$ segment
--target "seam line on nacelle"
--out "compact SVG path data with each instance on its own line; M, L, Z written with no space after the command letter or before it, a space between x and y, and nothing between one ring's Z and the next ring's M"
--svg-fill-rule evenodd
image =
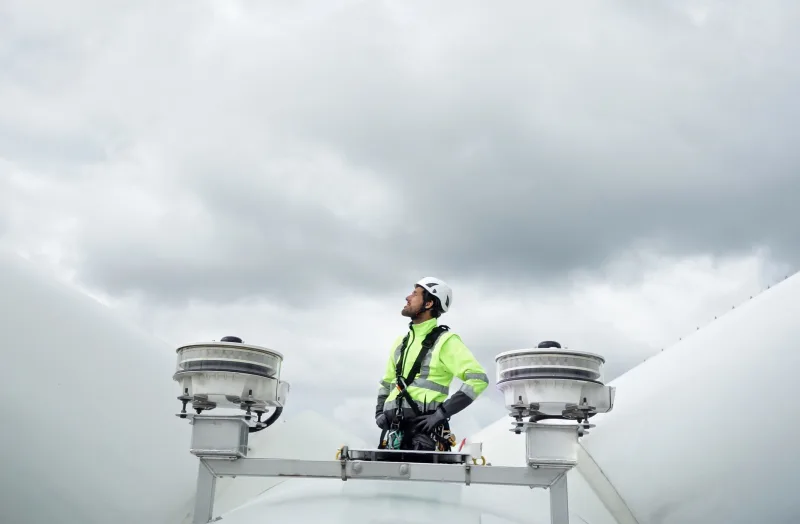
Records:
M582 475L593 491L619 524L639 524L629 507L614 486L588 451L580 442L578 448L578 463L576 468Z

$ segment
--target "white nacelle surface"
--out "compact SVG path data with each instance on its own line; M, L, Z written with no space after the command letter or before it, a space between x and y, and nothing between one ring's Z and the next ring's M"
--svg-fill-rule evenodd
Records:
M126 326L107 308L76 291L59 284L17 256L0 250L0 354L2 358L0 456L3 472L0 487L0 522L18 524L107 524L174 523L180 520L182 509L193 496L198 462L188 451L191 431L174 414L181 410L175 385L170 376L175 364L174 349Z
M800 275L796 275L742 305L614 381L617 402L613 411L599 419L598 426L583 443L627 502L641 524L739 524L800 522L800 498L795 494L800 483L800 451L794 443L800 424L796 395L797 374L800 369Z

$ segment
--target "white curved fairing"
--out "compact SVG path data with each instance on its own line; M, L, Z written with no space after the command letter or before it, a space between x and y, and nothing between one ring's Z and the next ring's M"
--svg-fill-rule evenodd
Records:
M713 524L800 522L800 500L795 493L800 481L800 452L794 441L799 428L796 388L800 359L800 275L796 275L756 297L613 382L617 389L617 406L583 442L626 501L641 523L676 524L694 523Z
M85 524L172 523L179 521L181 510L193 496L198 462L187 452L191 432L174 414L180 409L171 375L175 361L175 350L123 325L106 307L34 271L30 264L16 256L0 250L0 354L2 358L0 456L3 472L0 493L0 522L19 524Z

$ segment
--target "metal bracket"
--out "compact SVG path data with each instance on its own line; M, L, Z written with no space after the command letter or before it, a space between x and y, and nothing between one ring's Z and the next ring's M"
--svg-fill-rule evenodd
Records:
M416 482L456 483L467 485L482 484L537 487L550 490L552 524L568 524L568 514L566 476L571 466L547 464L538 464L527 467L484 466L467 463L460 464L350 460L347 447L343 447L340 459L324 461L253 458L226 459L218 458L201 458L194 524L205 524L210 522L214 501L213 480L220 477L266 477L327 478L345 481L352 479L375 480L400 480Z
M341 452L340 458L341 470L341 479L346 482L347 479L347 467L348 447L343 445Z
M549 488L551 520L551 524L569 524L569 510L568 495L566 471L557 478Z
M467 485L484 484L550 489L551 524L569 524L569 515L566 474L575 465L570 461L555 461L546 456L539 457L536 453L528 457L528 466L516 467L490 466L474 464L469 454L448 452L350 449L343 445L338 459L323 461L253 458L247 458L248 431L246 423L239 417L196 415L191 418L194 426L192 451L199 459L199 464L193 524L206 524L214 521L213 514L216 479L222 477L280 477L313 478L381 480L400 480L416 482L454 483Z

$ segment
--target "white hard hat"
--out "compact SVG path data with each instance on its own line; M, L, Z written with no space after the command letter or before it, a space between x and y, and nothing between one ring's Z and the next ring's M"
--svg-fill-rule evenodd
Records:
M415 284L422 287L432 295L438 298L442 312L447 312L452 304L453 296L452 290L448 284L442 280L435 277L424 277Z

